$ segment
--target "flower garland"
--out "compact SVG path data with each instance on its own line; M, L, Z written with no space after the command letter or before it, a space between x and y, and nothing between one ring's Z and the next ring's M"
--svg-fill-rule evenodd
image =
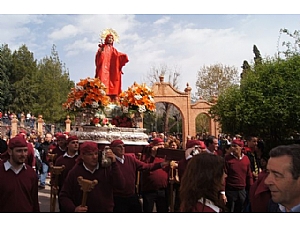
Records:
M153 91L145 84L144 83L140 85L135 82L132 86L127 89L129 90L120 93L119 98L120 103L123 113L125 113L137 111L140 113L149 112L154 112L156 109L155 103L154 98L153 100L154 95Z
M85 79L81 79L71 91L68 95L67 102L63 103L63 107L68 110L71 111L76 112L81 111L85 109L93 109L95 110L102 109L110 103L110 97L106 95L106 91L107 89L103 83L97 78L89 78L89 77Z
M102 127L114 127L114 125L112 125L109 121L109 120L103 113L99 112L97 112L91 120L90 124L91 126Z

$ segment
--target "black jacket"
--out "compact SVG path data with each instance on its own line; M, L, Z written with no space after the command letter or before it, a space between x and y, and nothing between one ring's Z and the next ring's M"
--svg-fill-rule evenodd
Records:
M38 147L38 151L39 151L42 162L48 165L49 165L47 158L48 153L50 145L52 144L52 142L50 143L46 141L44 142Z

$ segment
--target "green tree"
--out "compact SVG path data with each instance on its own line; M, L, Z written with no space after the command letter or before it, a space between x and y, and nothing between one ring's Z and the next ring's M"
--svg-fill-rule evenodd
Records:
M222 126L222 131L227 132L232 134L236 132L243 132L244 135L249 134L256 134L269 141L274 145L279 144L300 128L300 107L296 104L300 99L300 55L295 55L285 59L275 58L270 58L263 60L261 64L255 67L255 70L249 71L246 78L241 81L241 86L228 89L226 92L219 96L217 104L211 108L211 112L212 116L216 116Z
M10 105L10 110L16 113L27 112L31 111L32 107L36 100L34 100L33 85L32 80L34 76L35 76L37 72L37 68L36 61L32 52L29 51L26 45L22 45L19 49L13 52L12 57L12 62L10 74L9 81L12 87L11 92L13 99Z
M38 72L34 78L35 90L35 97L37 101L33 107L33 112L37 114L42 114L45 121L52 122L59 122L66 118L67 112L63 110L62 105L66 100L71 87L74 87L74 82L69 80L69 74L64 64L60 61L58 53L56 49L55 45L53 45L50 57L47 56L40 60L38 64Z
M241 130L241 105L242 99L239 85L232 85L226 89L223 93L218 96L218 100L216 104L212 106L209 112L210 113L212 118L216 119L217 121L221 123L222 131L231 134L236 134L234 133Z
M280 29L280 35L278 41L278 55L282 54L283 53L285 57L296 54L299 54L300 46L300 30L296 30L293 32L289 31L288 29L284 28L285 29ZM287 49L285 49L281 51L279 49L279 44L282 33L288 36L289 40L284 40L280 45Z
M196 118L196 130L197 134L200 133L200 134L205 133L209 131L209 125L210 117L208 115L204 114L199 114Z
M207 66L203 66L198 72L198 77L196 83L197 95L205 100L210 101L210 98L214 95L218 96L228 87L232 84L235 84L239 82L239 77L237 68L232 66L228 66L220 64L214 64L216 65Z
M11 64L12 62L12 54L7 44L3 44L0 48L0 111L5 112L9 110L8 105L12 102L11 87L9 81Z
M12 53L7 44L0 47L0 95L0 108L3 112L8 110L17 114L23 112L25 113L30 112L36 116L41 114L46 123L53 123L62 122L66 119L67 112L63 110L62 105L66 100L71 87L74 87L74 82L70 80L68 71L65 65L60 60L54 44L52 48L50 57L45 57L37 63L37 61L34 57L33 53L29 51L25 44L23 45L17 50Z
M247 75L247 71L251 69L249 64L248 61L244 60L243 63L244 64L240 67L242 68L241 79L242 79Z
M254 59L255 64L258 65L256 64L261 64L262 58L259 50L255 44L253 47L253 52L255 56Z

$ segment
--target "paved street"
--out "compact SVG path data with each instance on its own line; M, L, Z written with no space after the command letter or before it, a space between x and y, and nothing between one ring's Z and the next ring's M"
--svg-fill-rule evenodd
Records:
M47 181L46 188L41 190L40 188L39 191L39 198L40 208L40 212L50 212L50 186L48 186L49 180L48 178ZM58 212L58 202L56 198L56 210L54 211Z

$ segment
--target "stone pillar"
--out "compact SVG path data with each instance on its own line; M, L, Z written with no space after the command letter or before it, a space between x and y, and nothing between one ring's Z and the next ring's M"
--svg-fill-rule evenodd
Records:
M18 131L18 119L17 119L15 114L13 114L11 122L11 138L15 137L17 135Z
M43 136L43 126L44 120L42 119L42 115L39 115L38 118L37 123L38 121L38 128L37 132L38 130L38 135L41 136Z
M20 127L24 128L25 126L25 116L22 112L21 116Z
M69 114L67 117L67 120L65 120L66 126L65 132L66 130L66 132L70 132L71 130L71 122Z
M53 125L51 125L51 134L54 135L55 131L55 126Z

